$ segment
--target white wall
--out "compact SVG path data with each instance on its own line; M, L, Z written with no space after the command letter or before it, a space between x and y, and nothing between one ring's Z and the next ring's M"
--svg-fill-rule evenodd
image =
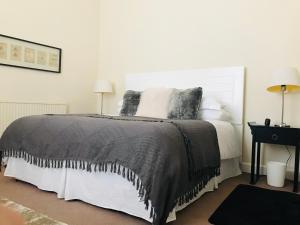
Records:
M271 78L272 71L280 66L296 66L300 71L300 1L296 0L208 0L100 0L99 71L100 77L113 81L115 85L115 94L107 97L105 106L106 112L115 113L116 106L124 91L124 76L128 73L170 70L244 65L247 69L245 108L245 122L250 121L264 122L264 118L268 117L275 121L280 121L280 95L266 92L266 88ZM294 126L300 126L300 93L286 95L286 121ZM274 159L284 161L289 156L286 152L274 147L266 146L263 156L264 160ZM250 162L251 135L248 126L245 126L243 162Z
M0 0L0 33L11 36L62 48L62 74L57 74L10 67L0 66L0 101L44 102L55 103L61 102L70 104L70 112L76 113L91 112L95 112L96 108L96 95L92 93L92 89L97 73L98 22L98 0L28 0L24 1L16 0Z

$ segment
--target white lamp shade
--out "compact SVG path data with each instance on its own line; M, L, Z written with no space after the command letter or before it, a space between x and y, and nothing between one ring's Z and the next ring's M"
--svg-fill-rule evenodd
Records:
M110 81L106 80L97 80L97 81L94 88L94 92L99 93L109 93L113 92L112 85Z
M289 92L296 91L300 91L300 77L296 69L291 67L287 67L283 68L276 70L273 74L271 83L267 89L268 91L273 92L280 92L282 91L281 86L284 85L286 86L286 91Z

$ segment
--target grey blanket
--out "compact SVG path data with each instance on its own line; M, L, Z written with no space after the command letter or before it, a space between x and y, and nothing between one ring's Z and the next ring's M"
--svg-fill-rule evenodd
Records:
M144 202L147 210L149 206L149 201L151 201L150 217L153 218L153 224L157 225L164 224L170 211L178 204L180 205L188 202L196 196L212 177L219 175L220 156L216 131L213 125L207 122L199 120L163 120L134 117L108 117L96 115L44 115L25 117L17 120L8 127L0 139L0 149L4 156L24 158L28 162L41 167L58 168L64 167L92 171L105 171L109 170L124 177L134 185L138 191L140 197Z

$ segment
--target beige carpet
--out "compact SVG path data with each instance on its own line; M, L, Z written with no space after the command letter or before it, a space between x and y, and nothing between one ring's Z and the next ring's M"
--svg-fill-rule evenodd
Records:
M57 220L62 221L70 225L149 225L149 223L137 218L122 213L104 209L87 204L80 201L65 201L57 198L55 193L42 191L31 185L9 178L3 176L3 170L0 176L0 195L46 215ZM219 205L236 186L239 183L248 184L249 180L249 174L243 174L243 175L227 180L220 184L218 190L206 194L197 201L182 211L177 214L177 220L174 222L168 224L170 225L210 225L207 221L209 217ZM267 187L265 177L263 177L258 184L258 186ZM292 190L292 186L291 182L288 182L285 188L277 189L290 191Z

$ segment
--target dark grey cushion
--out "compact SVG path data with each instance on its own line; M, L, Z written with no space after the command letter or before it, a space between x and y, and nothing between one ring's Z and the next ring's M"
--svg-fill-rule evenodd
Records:
M129 90L124 94L123 99L123 104L120 113L121 116L134 116L136 113L140 100L141 92Z
M201 86L196 88L189 89L183 90L175 90L171 97L168 110L168 118L173 119L196 119L199 109L202 97L202 90Z

